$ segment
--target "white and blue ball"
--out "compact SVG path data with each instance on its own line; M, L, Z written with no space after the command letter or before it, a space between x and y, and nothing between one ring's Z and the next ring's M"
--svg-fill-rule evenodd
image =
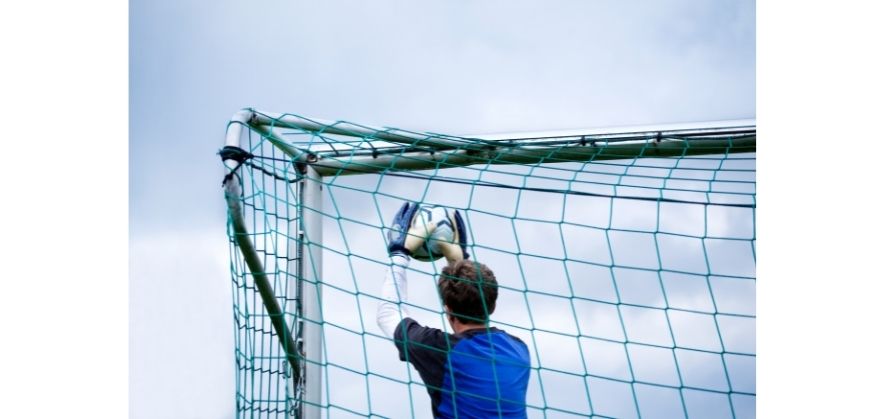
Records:
M437 228L427 237L425 237L425 243L418 249L412 252L412 258L422 261L434 261L444 256L441 247L441 243L455 243L455 233L450 214L450 210L442 206L430 205L420 205L414 218L411 227L416 228L435 224Z

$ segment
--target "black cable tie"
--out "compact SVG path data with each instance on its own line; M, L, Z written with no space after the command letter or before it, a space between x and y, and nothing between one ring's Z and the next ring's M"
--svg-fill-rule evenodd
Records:
M238 147L234 146L225 146L220 150L218 154L220 155L222 160L234 160L241 164L247 160L255 157L256 156Z
M218 153L221 157L222 161L229 160L237 161L237 165L223 178L222 185L223 186L234 176L236 171L248 160L255 157L254 155L236 146L225 146Z

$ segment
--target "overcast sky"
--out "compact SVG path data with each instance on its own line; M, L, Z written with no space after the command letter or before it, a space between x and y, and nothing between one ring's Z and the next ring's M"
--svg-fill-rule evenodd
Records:
M519 1L371 2L221 1L210 3L158 0L130 2L130 411L134 418L209 418L232 417L234 384L232 302L221 178L223 172L217 154L229 116L244 107L424 131L465 134L755 118L755 4L751 1L669 1L655 2Z

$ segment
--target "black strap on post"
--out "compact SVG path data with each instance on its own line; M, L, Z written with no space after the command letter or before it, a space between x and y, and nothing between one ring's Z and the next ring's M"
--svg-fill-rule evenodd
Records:
M229 160L233 160L237 161L237 164L223 179L222 185L226 184L234 175L237 170L248 160L255 157L254 155L236 146L225 146L218 153L221 157L222 161Z

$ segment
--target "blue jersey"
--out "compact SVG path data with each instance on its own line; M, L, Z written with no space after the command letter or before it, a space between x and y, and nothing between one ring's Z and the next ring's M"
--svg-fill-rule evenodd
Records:
M431 400L434 418L526 418L526 394L530 371L529 348L519 339L495 328L482 328L469 330L458 334L448 334L438 329L422 326L411 318L404 318L393 335L401 360L410 362L416 369L427 387Z

